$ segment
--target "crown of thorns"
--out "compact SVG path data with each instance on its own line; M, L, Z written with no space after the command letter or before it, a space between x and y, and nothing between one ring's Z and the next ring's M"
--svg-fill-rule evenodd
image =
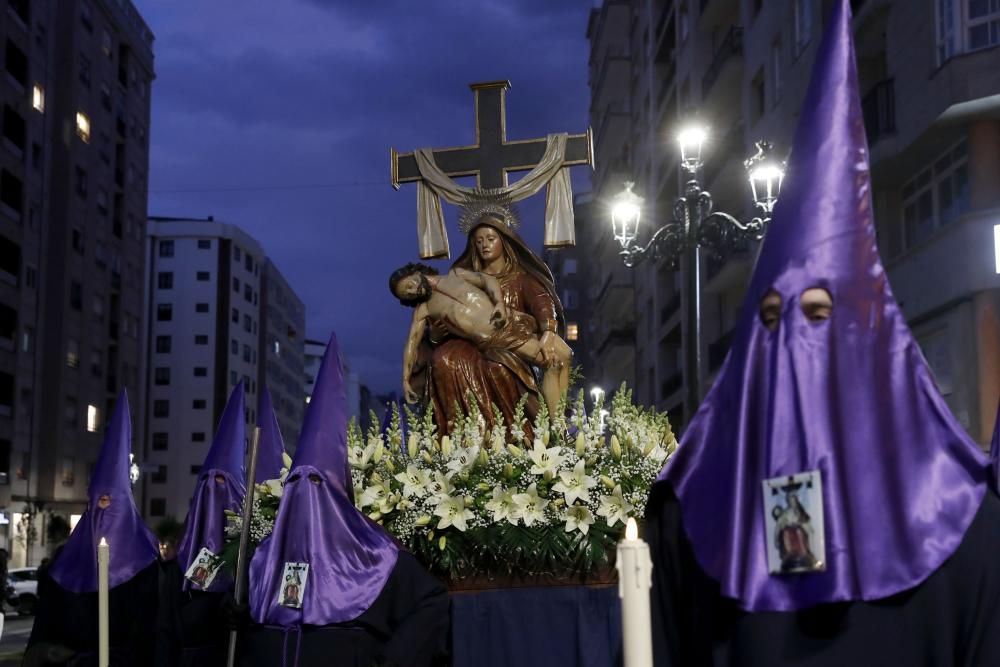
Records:
M520 225L520 218L508 194L499 189L477 189L466 195L460 212L458 225L461 232L467 234L479 224L484 217L493 217L499 219L511 230L516 230Z

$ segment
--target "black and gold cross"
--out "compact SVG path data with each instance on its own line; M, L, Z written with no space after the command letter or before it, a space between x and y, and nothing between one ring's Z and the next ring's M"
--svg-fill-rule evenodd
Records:
M541 161L546 149L546 138L507 141L506 134L505 94L510 85L509 80L471 84L475 105L475 145L432 150L437 167L450 177L476 176L478 188L497 188L506 186L508 173L531 170ZM564 166L585 165L594 166L592 133L589 127L585 133L567 136ZM393 188L398 189L400 184L421 180L413 153L400 153L391 148L391 180Z

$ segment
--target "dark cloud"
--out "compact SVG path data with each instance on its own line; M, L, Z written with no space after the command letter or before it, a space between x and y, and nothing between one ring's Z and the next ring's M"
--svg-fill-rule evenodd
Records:
M153 91L150 214L208 216L238 224L259 241L306 303L309 336L322 339L334 328L361 378L379 391L395 388L408 315L388 293L385 278L394 267L415 257L415 192L411 186L394 193L388 183L388 149L466 144L473 133L471 82L504 78L513 81L508 97L508 134L511 139L586 128L588 113L586 22L590 6L580 0L449 2L301 0L267 3L260 0L134 0L156 35L156 80ZM537 245L542 233L529 222L540 215L540 204L531 201L523 208L529 223L524 235ZM453 256L465 245L463 236L451 229ZM575 174L574 182L585 187L586 174Z

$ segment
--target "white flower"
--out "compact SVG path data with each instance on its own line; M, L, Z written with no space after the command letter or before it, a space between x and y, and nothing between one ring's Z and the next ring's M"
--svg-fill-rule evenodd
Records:
M532 483L528 488L526 493L516 494L512 496L517 508L517 518L521 519L526 526L530 526L537 521L541 522L544 518L544 511L550 502L538 497L536 484Z
M418 467L413 464L409 464L405 472L399 473L394 476L396 480L404 484L403 493L406 497L423 495L431 481L430 473L426 470Z
M435 501L439 501L446 497L450 496L454 490L454 488L450 481L450 475L447 476L440 472L434 472L434 480L430 483L429 487L432 497Z
M362 493L359 502L362 508L370 506L381 506L386 503L390 494L390 487L387 481L367 487Z
M562 463L563 457L558 446L547 449L540 439L535 439L534 446L529 452L529 456L534 465L531 467L530 472L537 475L543 475L547 472L555 473L558 466Z
M572 471L560 471L559 475L561 480L553 486L553 490L564 494L567 505L572 505L578 499L584 502L590 502L589 489L597 485L597 481L586 474L585 461L581 459L576 464Z
M441 517L437 527L439 529L443 529L452 526L463 532L467 529L467 521L473 519L473 514L470 510L466 509L464 499L460 497L447 496L440 501L434 511L434 515Z
M465 448L460 448L453 451L452 457L445 466L453 473L461 472L469 469L475 464L479 451L479 446Z
M597 512L598 515L604 517L608 526L613 527L619 520L624 524L629 514L634 508L623 498L621 486L616 485L611 496L602 496L600 506Z
M280 479L274 479L266 480L259 485L265 489L266 489L266 493L277 498L281 498L283 494L283 479L279 478Z
M373 441L363 448L359 445L350 448L348 452L348 459L351 466L363 470L367 468L376 448L376 443Z
M651 449L647 455L650 460L658 464L662 464L667 458L669 454L667 450L659 445L657 445Z
M566 521L565 528L565 532L570 532L578 530L585 535L589 532L589 528L595 521L592 512L584 505L572 505L567 510L564 516Z
M498 523L504 520L516 525L518 508L514 500L513 494L510 490L494 486L492 500L486 503L485 508L489 511L493 513L493 520Z

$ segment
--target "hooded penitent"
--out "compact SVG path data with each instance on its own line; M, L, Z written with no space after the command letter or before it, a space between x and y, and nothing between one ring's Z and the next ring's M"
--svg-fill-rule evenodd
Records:
M283 465L282 456L285 450L283 440L274 410L270 394L266 385L262 385L259 399L257 421L260 432L256 473L256 482L261 483L268 480L278 479Z
M353 620L367 610L382 590L396 562L399 549L380 527L367 520L355 506L345 478L347 463L346 427L347 407L343 377L336 338L331 337L318 374L272 533L257 549L250 564L250 613L256 622L285 627L306 624L321 626ZM301 609L282 605L281 593L286 563L306 563L309 567L306 581L302 583Z
M241 381L231 393L208 454L201 468L186 520L185 531L178 548L178 564L185 573L204 547L217 556L221 554L225 543L225 510L240 511L245 493L245 477L244 462L246 450L245 405L245 388ZM232 583L232 578L222 570L207 589L214 592L226 590ZM185 578L182 585L185 590L197 587Z
M109 586L113 588L126 582L158 558L158 542L143 521L133 499L130 477L130 462L131 426L127 396L124 390L120 394L106 431L101 449L88 490L88 507L80 519L66 544L50 569L51 576L63 588L74 593L93 592L97 590L97 546L103 537L109 545ZM110 497L110 505L103 510L98 505L99 498L105 495Z
M990 461L994 485L994 489L1000 493L1000 406L999 404L990 448Z
M877 252L872 212L868 153L859 96L848 0L840 0L827 24L795 136L786 181L750 285L729 356L662 477L672 485L680 502L685 529L702 569L720 584L722 594L749 611L794 610L833 601L881 599L920 584L956 551L986 492L986 460L949 411L893 297ZM789 575L769 574L762 481L807 471L820 471L827 561L823 571ZM799 306L804 290L823 287L833 298L832 318L822 322L809 321ZM782 305L779 324L772 332L758 319L761 300L770 289L780 294Z

